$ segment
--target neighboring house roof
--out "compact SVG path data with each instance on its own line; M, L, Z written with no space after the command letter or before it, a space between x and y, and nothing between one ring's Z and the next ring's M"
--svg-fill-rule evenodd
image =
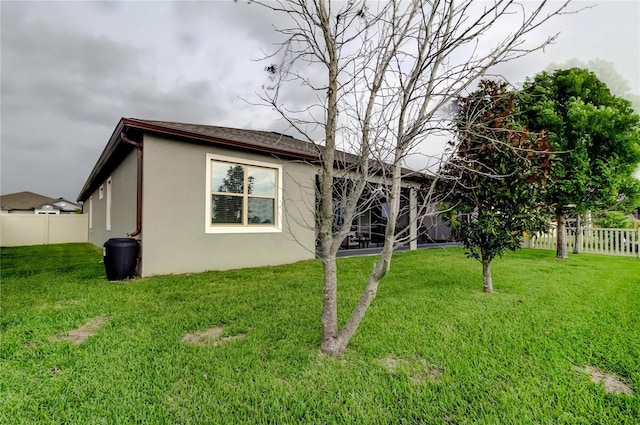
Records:
M61 209L62 211L67 212L74 212L82 208L81 207L81 206L75 203L76 202L69 201L61 197L55 201L53 205Z
M24 211L33 210L41 207L45 205L53 205L58 209L62 209L59 207L54 205L58 200L31 192L25 191L0 196L0 201L1 209L7 211L19 210Z
M255 152L287 158L314 162L319 160L322 153L323 147L276 132L263 131L163 121L146 120L133 118L121 118L79 195L78 200L85 201L118 165L134 147L123 141L121 137L121 132L125 132L128 137L140 141L142 132L166 137L170 137L178 141L209 144L242 150ZM336 152L336 163L356 163L357 156L343 152ZM423 178L424 176L418 173L414 173L414 177ZM411 174L412 170L406 170L406 174Z

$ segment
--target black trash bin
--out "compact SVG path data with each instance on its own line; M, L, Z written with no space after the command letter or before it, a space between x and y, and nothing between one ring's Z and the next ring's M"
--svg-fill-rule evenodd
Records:
M139 246L138 241L132 238L113 238L106 241L103 247L104 263L107 277L109 281L118 281L133 277L135 273Z

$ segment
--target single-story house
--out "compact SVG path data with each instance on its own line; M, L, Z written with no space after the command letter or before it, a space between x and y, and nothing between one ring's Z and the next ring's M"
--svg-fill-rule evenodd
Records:
M66 214L75 213L81 210L81 206L75 203L62 198L52 198L27 191L13 193L0 196L0 205L2 213L19 214Z
M319 172L319 151L315 145L279 133L129 118L121 118L80 193L78 198L83 204L83 212L89 215L89 242L101 246L110 238L133 237L140 241L138 274L142 276L185 273L284 264L314 258L318 249L315 225L317 176ZM345 248L375 242L385 220L385 205L382 201L354 220L354 237L347 240ZM425 176L418 176L412 181L407 181L403 190L406 211L399 220L408 226L415 209L416 190ZM416 236L418 226L411 224L411 234ZM410 244L415 249L418 237L412 237Z

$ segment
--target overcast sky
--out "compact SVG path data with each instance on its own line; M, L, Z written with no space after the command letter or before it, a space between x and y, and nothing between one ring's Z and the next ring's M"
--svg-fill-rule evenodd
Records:
M2 194L25 191L75 200L121 116L255 129L283 131L287 127L267 108L250 105L241 99L254 99L266 80L265 63L257 61L278 39L270 26L281 18L245 1L169 2L14 2L0 1L1 26L1 91L0 188ZM640 94L640 1L579 1L573 6L597 5L578 14L558 17L538 33L542 38L560 31L557 42L545 50L502 67L499 72L515 84L555 63L562 63L575 57L585 61L600 59L611 62L630 85L632 94Z

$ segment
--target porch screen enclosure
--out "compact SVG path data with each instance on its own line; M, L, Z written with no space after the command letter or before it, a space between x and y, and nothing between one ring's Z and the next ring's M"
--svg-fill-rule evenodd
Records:
M385 194L391 189L381 184L371 183L363 192L355 211L351 226L351 230L342 244L341 249L359 248L371 245L376 246L383 244L386 230L389 210ZM334 233L343 224L345 212L345 204L353 189L353 181L346 178L335 178L333 191L334 217L333 221ZM398 244L404 245L409 243L410 214L410 188L401 188L401 194L400 211L395 232ZM319 183L319 178L316 176L316 211L320 210ZM319 248L319 240L317 239L317 245Z

